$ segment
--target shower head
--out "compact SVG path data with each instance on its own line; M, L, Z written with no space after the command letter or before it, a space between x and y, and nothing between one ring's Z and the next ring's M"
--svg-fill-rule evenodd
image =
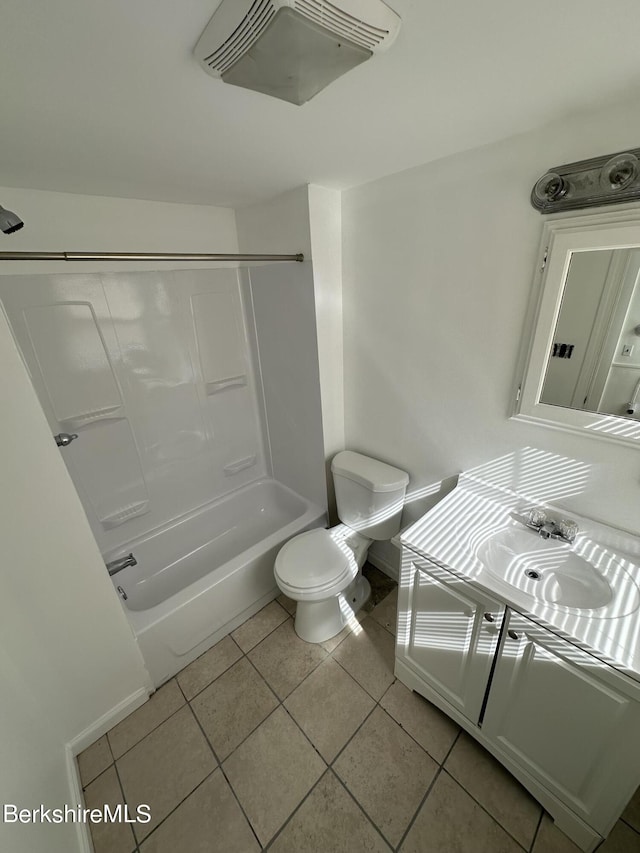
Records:
M11 234L17 231L23 227L24 223L15 213L0 206L0 230L6 234Z

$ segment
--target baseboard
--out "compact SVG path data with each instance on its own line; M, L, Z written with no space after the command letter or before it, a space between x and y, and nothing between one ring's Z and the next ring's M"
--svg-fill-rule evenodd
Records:
M398 583L399 581L399 574L398 567L393 565L383 558L370 552L367 557L367 561Z
M144 703L149 697L151 690L146 688L140 688L116 705L65 745L74 757L96 741L103 735Z
M84 805L83 792L78 767L72 747L68 744L65 748L65 753L69 790L69 798L68 802L70 806L80 805ZM88 824L84 822L78 822L75 826L78 843L78 849L79 853L94 853L90 830Z
M67 772L69 792L69 804L74 805L84 803L82 786L76 756L143 704L148 700L151 690L145 687L139 689L121 701L65 745L65 757ZM90 831L87 823L77 822L76 827L79 853L94 853Z

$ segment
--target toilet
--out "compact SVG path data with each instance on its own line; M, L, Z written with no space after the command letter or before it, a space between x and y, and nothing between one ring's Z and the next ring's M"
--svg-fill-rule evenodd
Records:
M352 451L342 451L334 457L331 468L334 482L338 515L342 523L329 529L315 529L295 536L282 547L276 558L274 569L275 580L281 591L296 602L295 631L301 639L313 643L325 641L339 633L370 597L370 585L360 572L373 540L388 540L398 532L405 494L409 478L406 472L374 459Z

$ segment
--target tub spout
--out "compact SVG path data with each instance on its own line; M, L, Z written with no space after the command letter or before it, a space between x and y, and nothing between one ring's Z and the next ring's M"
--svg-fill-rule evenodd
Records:
M132 552L126 556L106 563L106 567L110 576L114 575L128 567L137 565L137 561Z

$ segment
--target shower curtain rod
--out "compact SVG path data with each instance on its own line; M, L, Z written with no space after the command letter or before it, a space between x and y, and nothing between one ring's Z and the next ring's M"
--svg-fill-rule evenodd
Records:
M286 262L290 261L304 262L304 253L290 254L219 254L197 253L119 253L81 252L21 252L1 251L0 256L0 261L202 261L265 261Z

